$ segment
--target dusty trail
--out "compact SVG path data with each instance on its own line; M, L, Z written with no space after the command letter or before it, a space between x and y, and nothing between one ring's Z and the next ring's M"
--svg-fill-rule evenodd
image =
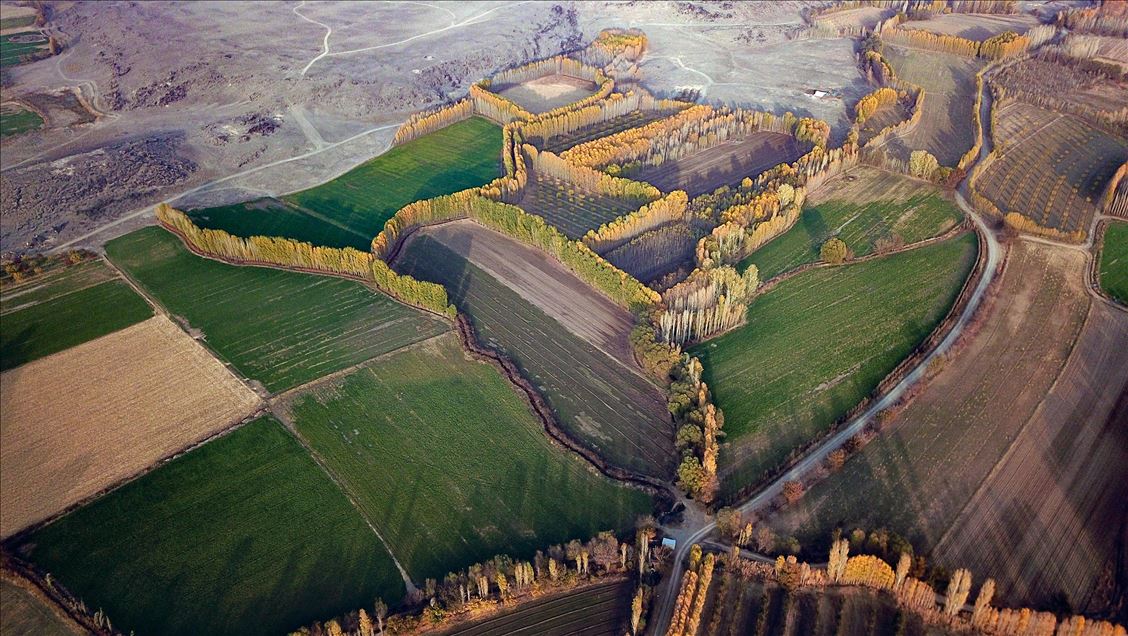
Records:
M315 57L300 71L300 75L304 76L308 70L315 62L329 54L329 39L332 33L332 28L325 24L301 14L298 10L306 4L306 0L301 0L300 4L292 9L293 13L306 21L320 26L326 29L323 41L323 51Z

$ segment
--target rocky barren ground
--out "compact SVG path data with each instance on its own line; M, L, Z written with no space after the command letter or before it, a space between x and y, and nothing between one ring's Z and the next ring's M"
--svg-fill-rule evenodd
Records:
M471 83L502 68L580 47L606 27L639 27L650 36L650 50L642 65L643 86L661 95L690 94L702 100L825 117L844 135L847 109L865 90L848 40L788 39L803 28L800 2L512 2L436 3L48 2L46 31L62 42L62 55L4 70L5 101L75 86L98 116L94 123L54 126L5 140L0 165L0 250L7 252L96 244L151 219L148 209L162 199L187 207L289 192L318 184L386 150L395 128L412 112L463 96ZM835 91L841 98L814 100L804 93L813 88Z

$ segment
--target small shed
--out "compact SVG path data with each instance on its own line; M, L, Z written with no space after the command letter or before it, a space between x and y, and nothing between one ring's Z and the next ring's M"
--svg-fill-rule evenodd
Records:
M676 540L668 537L663 537L661 543L662 547L667 547L671 549L675 549L677 544Z

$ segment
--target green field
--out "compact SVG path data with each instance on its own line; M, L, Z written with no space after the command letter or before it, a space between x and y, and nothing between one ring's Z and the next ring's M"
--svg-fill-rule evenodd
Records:
M372 530L293 437L271 418L261 418L172 462L34 533L20 549L93 608L102 607L120 631L156 634L273 634L370 604L377 595L393 603L401 598L405 589L393 563Z
M26 61L28 57L46 49L48 42L45 36L40 42L13 42L12 38L29 36L28 32L8 35L0 36L0 68L17 65Z
M396 147L325 184L274 200L259 200L246 204L194 210L189 214L193 219L204 220L203 227L226 230L238 236L279 235L330 247L353 247L368 252L372 240L395 213L406 204L486 184L500 175L502 136L500 127L481 117L472 117Z
M24 16L5 18L0 19L0 30L5 30L13 28L19 28L29 26L34 24L36 19L36 15L26 15Z
M610 529L629 529L638 515L651 512L650 497L638 490L621 487L595 473L586 462L552 444L525 402L492 366L467 360L454 333L366 366L339 381L296 398L291 410L297 429L343 482L415 581L433 578L502 553L529 558L537 548Z
M15 135L42 127L45 122L37 113L20 107L8 108L0 108L0 137L6 137Z
M820 260L819 251L824 242L833 237L843 240L857 258L873 253L878 240L889 240L896 235L907 245L942 233L957 224L963 216L955 205L936 194L915 196L907 201L873 201L862 204L834 200L804 209L799 220L793 228L759 249L740 263L739 268L742 272L753 263L759 268L761 280L767 280L804 264Z
M793 449L824 433L837 420L876 388L877 384L929 334L948 311L974 263L977 248L974 234L864 263L810 270L785 281L752 302L745 327L690 349L691 353L700 357L717 403L724 410L727 441L721 452L722 491L729 495L754 482L786 460Z
M581 633L586 636L619 636L628 630L630 601L632 594L632 585L625 581L602 582L577 592L551 596L522 603L518 608L484 620L454 627L441 633L445 636L561 636Z
M23 588L6 580L0 580L0 614L3 618L3 624L0 628L0 634L6 635L65 636L79 636L84 632L69 624L42 600Z
M221 229L237 236L289 236L318 245L341 247L350 246L365 251L369 250L372 237L334 223L324 216L316 214L283 200L266 198L238 204L188 211L189 216L198 227L213 229Z
M665 476L672 470L674 461L673 428L664 398L655 386L572 333L518 294L430 237L413 239L395 267L420 279L444 284L457 308L471 317L482 343L496 348L514 362L543 395L565 430L614 464L650 475Z
M107 334L139 322L153 315L151 307L101 261L87 261L76 265L34 277L16 286L6 286L0 297L0 317L4 325L0 332L0 370L6 370Z
M1115 222L1109 224L1105 232L1099 263L1099 279L1102 289L1115 299L1128 306L1128 223Z
M403 305L354 281L266 268L234 266L192 255L173 234L153 226L111 241L106 246L107 255L160 302L171 313L203 333L209 346L247 377L260 381L271 391L283 390L448 330L446 321Z
M556 178L537 176L528 186L519 206L529 212L540 216L573 240L581 238L590 230L598 229L602 225L639 209L646 202L612 197L585 192L574 185Z

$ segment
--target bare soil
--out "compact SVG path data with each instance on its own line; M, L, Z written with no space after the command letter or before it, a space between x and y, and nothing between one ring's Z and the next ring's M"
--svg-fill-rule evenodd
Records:
M970 564L997 579L1000 597L1016 602L1043 600L1064 591L1073 605L1086 612L1107 612L1114 592L1108 583L1125 578L1124 564L1118 561L1117 529L1124 528L1128 511L1122 503L1128 500L1128 427L1124 426L1128 402L1128 312L1093 301L1082 332L1064 368L1003 459L995 467L933 552L935 560L953 564Z
M519 84L496 88L497 93L532 113L537 114L561 107L584 98L594 93L597 87L593 82L562 74L552 74Z
M1021 35L1038 24L1038 18L1029 14L1015 14L1011 15L989 14L949 13L926 20L904 22L903 29L919 29L942 34L953 35L980 42L1006 31L1012 31Z
M255 409L260 400L209 353L163 315L2 374L0 400L0 458L5 484L0 496L0 536L6 536L45 519L149 467L156 462L241 420Z
M800 146L792 136L771 132L757 132L739 140L726 142L717 146L657 167L648 166L632 174L632 178L648 182L663 191L684 190L691 198L705 193L709 193L722 186L738 183L745 177L755 177L762 172L782 163L791 163L803 155Z
M422 229L419 233L431 236L488 273L559 322L570 331L631 368L636 369L628 338L634 322L631 314L597 292L555 260L536 249L468 220L463 220Z

